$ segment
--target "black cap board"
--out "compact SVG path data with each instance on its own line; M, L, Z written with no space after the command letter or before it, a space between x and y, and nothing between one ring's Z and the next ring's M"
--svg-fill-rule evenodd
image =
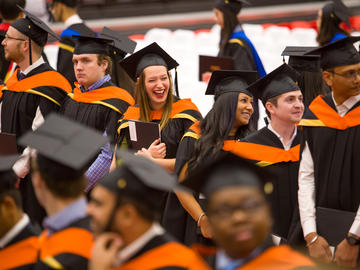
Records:
M176 179L162 168L148 159L138 156L136 156L132 153L123 150L119 150L116 152L118 168L102 179L98 184L108 189L114 193L120 195L126 195L134 197L151 206L155 210L160 210L163 203L160 198L164 191L168 192L178 188Z
M335 67L351 65L355 64L360 63L360 57L359 53L354 46L353 43L360 40L360 36L352 36L342 39L340 39L332 43L323 46L308 52L307 55L320 54L321 58L321 67L324 71Z
M77 55L86 54L100 54L109 55L110 50L109 45L109 44L113 43L113 40L109 39L94 37L95 36L75 35L71 36L75 39L76 39L75 48L73 54Z
M101 39L102 38L109 39L113 40L113 44L110 45L111 50L111 54L115 56L118 56L118 60L122 60L126 55L127 54L132 54L134 51L136 47L136 42L133 41L128 38L123 36L118 32L106 27L105 26L100 34Z
M20 157L17 155L1 155L0 158L0 172L2 172L6 171L11 170L14 164Z
M61 164L69 167L75 170L82 170L100 151L100 147L104 145L108 142L108 138L104 136L99 132L92 129L82 124L78 123L59 115L52 113L47 117L42 125L34 131L29 131L19 139L19 144L23 146L28 146L37 150L37 152L46 157Z
M269 99L291 91L300 90L299 86L297 84L297 79L299 78L300 74L288 65L284 64L279 67L268 74L264 77L251 84L248 88L254 96L260 99L264 105Z
M351 26L349 20L350 14L349 10L341 0L333 0L333 2L326 4L322 9L322 15L324 18L328 18L328 20L337 20L337 23L343 22L347 24L350 28Z
M229 152L225 152L220 158L211 161L198 168L185 179L181 184L182 185L195 191L203 194L208 197L215 192L224 188L238 186L253 186L262 189L266 180L270 177L267 171L263 168L257 166L240 157ZM267 190L266 193L270 193Z
M11 24L11 27L13 27L23 34L25 35L42 47L47 43L48 33L57 39L59 39L59 37L51 30L47 24L35 16L30 13L19 6L18 7L26 16L27 17L23 18L17 20Z
M297 71L300 72L306 71L307 72L319 72L321 71L320 64L320 56L319 54L311 55L303 55L310 51L315 49L318 47L305 47L287 46L284 50L281 55L284 56L289 56L289 58L288 65Z
M253 95L246 88L258 78L258 73L254 71L225 70L215 70L212 74L205 93L207 95L212 95L219 96L224 93L231 92L241 92L251 96Z
M216 8L222 11L224 11L224 9L228 10L235 14L238 14L242 8L244 4L249 6L249 2L245 0L215 0L215 3L214 8Z
M169 70L170 70L180 65L155 42L138 51L122 60L120 64L132 79L132 80L136 81L137 78L140 74L146 67L153 66L165 66Z
M52 0L53 4L55 2L59 2L64 4L69 7L74 8L78 5L79 1L77 0Z

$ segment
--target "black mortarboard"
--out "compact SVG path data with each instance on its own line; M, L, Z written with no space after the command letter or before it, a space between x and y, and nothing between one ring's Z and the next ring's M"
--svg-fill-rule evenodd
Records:
M0 172L2 172L6 171L11 170L14 164L20 157L17 155L4 155L6 156L1 155L0 158Z
M251 84L248 89L252 92L254 96L260 99L264 105L270 98L278 96L285 93L297 90L301 90L297 84L297 79L299 78L300 74L288 65L284 64L279 67L268 74L264 77Z
M212 74L207 88L205 94L208 95L212 95L219 96L224 93L231 92L241 92L251 96L253 95L247 90L248 86L255 81L258 77L258 73L254 71L225 70L215 70Z
M108 46L114 41L110 39L100 38L94 36L76 35L71 36L76 39L75 48L73 54L79 55L82 54L102 54L109 55L110 51L110 47Z
M108 138L104 136L100 133L82 124L78 123L56 114L52 113L47 117L42 125L34 131L29 131L19 139L19 144L23 146L28 146L37 150L37 152L49 159L76 170L81 170L85 166L97 155L100 150L100 147L104 145L108 142Z
M332 43L325 45L314 50L308 52L307 55L320 54L321 56L321 67L324 71L335 67L342 66L351 65L360 63L360 57L359 53L354 46L353 43L360 40L360 36L351 36L346 38L338 40Z
M176 178L171 175L158 165L148 159L138 156L136 156L132 153L121 150L119 150L115 153L118 159L118 168L102 179L98 184L106 188L119 195L127 195L139 200L150 206L155 210L160 210L163 204L161 198L163 193L171 191L178 188Z
M349 20L349 18L350 14L348 9L345 5L341 0L333 0L333 2L331 3L326 4L322 9L322 15L324 18L328 18L330 20L337 20L337 23L343 22L347 24L350 28L351 26Z
M17 179L16 175L15 174L12 170L12 168L15 162L19 159L19 155L9 155L5 156L0 156L0 193L4 192L4 191L16 189Z
M110 29L106 27L105 26L100 34L101 39L102 38L109 39L113 40L113 45L112 43L110 48L112 49L111 55L119 56L119 60L123 59L126 55L127 54L132 54L134 51L137 43L133 41L126 37L120 35L119 32Z
M74 8L77 6L79 1L77 0L51 0L54 2L60 2L64 4L69 7Z
M310 51L315 49L318 47L303 47L287 46L284 50L281 55L284 56L289 56L289 58L288 65L294 69L299 72L305 71L310 72L319 72L321 71L320 64L320 56L319 54L311 55L303 55Z
M215 3L214 8L216 8L222 11L224 11L224 9L226 9L234 13L235 15L238 14L243 6L243 4L249 5L249 2L245 0L215 0Z
M243 186L252 186L261 189L266 185L262 183L266 183L266 179L270 177L265 169L257 166L240 157L229 152L225 152L220 158L211 161L201 166L188 176L181 184L182 185L195 191L203 194L207 197L213 193L226 187ZM271 190L265 190L265 193L271 193Z
M38 18L25 10L19 6L18 7L26 16L27 17L23 18L17 20L10 25L20 32L28 37L42 47L47 43L48 33L57 39L59 39L59 38L48 26L48 25Z

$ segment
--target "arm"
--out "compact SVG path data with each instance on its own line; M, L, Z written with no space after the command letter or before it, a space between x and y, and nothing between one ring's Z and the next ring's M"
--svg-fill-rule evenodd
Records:
M301 160L299 168L299 188L298 195L300 218L305 240L306 240L308 249L310 256L316 259L326 262L331 263L332 257L329 245L326 240L322 237L317 235L316 230L315 207L315 188L314 169L314 165L311 153L308 144L305 140L305 146L303 151Z

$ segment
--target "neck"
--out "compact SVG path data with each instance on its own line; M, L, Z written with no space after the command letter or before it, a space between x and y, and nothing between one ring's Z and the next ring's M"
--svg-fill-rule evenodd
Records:
M67 19L76 14L76 10L75 9L66 7L63 12L62 15L62 22L65 22Z
M160 110L164 108L165 104L166 103L154 103L156 104L152 103L151 104L151 109L154 110Z
M336 105L340 105L346 101L347 99L351 97L352 96L344 96L336 94L333 90L333 96L336 103Z
M21 71L23 71L30 66L29 55L27 55L22 61L16 62L19 67ZM34 52L32 52L32 64L36 62L41 56L39 55L34 54Z
M129 227L129 231L125 234L122 235L125 245L126 246L130 245L132 243L142 236L143 235L151 228L152 224L153 223L143 220L138 220L140 221L136 222L136 226L133 226Z
M47 202L43 205L46 211L48 217L54 216L55 215L67 207L74 202L84 196L81 195L75 198L59 198L55 196L52 194L48 194L46 201Z
M272 127L283 139L285 143L289 142L291 139L294 133L296 126L296 124L289 122L281 121L280 119L274 118L273 120L272 118L270 123Z

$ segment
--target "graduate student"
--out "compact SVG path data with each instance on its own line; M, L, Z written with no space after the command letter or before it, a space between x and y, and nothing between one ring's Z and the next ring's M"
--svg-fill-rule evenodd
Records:
M299 170L299 190L298 194L300 217L304 236L310 256L325 262L335 261L339 266L356 267L359 253L360 236L359 209L360 198L359 193L360 188L358 179L360 172L358 164L359 156L359 144L358 135L360 120L358 113L360 109L360 56L353 43L360 40L360 37L349 37L329 44L309 53L321 53L321 65L324 79L333 91L325 96L319 96L312 102L299 124L303 131L303 148ZM327 231L318 232L317 228L328 225L323 223L323 219L315 218L321 213L326 213L330 210L340 210L340 217L335 218L334 214L329 215L332 223L331 228L326 236ZM351 212L355 218L351 218L348 225L336 225L337 220L344 220L341 210ZM335 254L333 260L329 245L330 241L332 246L336 246ZM334 241L332 237L340 232L340 241Z
M178 63L169 55L156 43L153 43L121 61L121 65L133 80L136 81L135 94L135 99L136 105L129 107L120 122L118 132L119 136L118 143L121 144L126 143L128 148L131 149L129 133L129 120L136 120L159 123L161 131L161 141L155 141L148 149L144 149L137 153L152 159L161 166L170 171L174 171L176 153L178 146L183 135L191 125L201 119L201 115L198 109L190 99L181 99L173 94L173 86L170 71L178 66Z
M341 0L334 0L331 2L326 4L319 10L316 22L318 30L318 34L316 39L319 45L322 46L340 39L350 36L349 32L341 27L340 26L341 23L345 23L348 27L352 28L349 21L350 14L349 10Z
M273 220L271 213L271 208L264 194L272 192L264 185L267 174L262 172L262 169L231 153L226 153L218 159L210 161L191 174L182 184L187 187L206 196L207 215L209 220L210 228L218 248L216 254L207 259L212 269L255 269L259 270L272 269L301 269L307 265L305 269L312 269L313 264L309 259L285 245L274 246L270 237Z
M200 270L210 269L200 257L190 249L177 242L160 226L159 221L162 209L162 203L158 199L164 191L172 191L176 186L176 180L163 169L151 161L124 151L117 152L120 164L118 168L101 180L92 192L87 212L92 218L91 223L95 236L95 243L89 265L89 269L99 270L104 269L141 269L145 270L168 269L192 269Z
M17 178L11 167L19 157L15 155L16 156L0 156L0 239L0 269L32 269L37 260L38 250L38 238L39 230L32 225L28 216L28 215L23 212L21 202L21 196L16 184L17 184Z
M49 32L52 36L57 37L55 33L43 22L21 8L27 17L19 19L12 23L5 35L2 45L4 49L6 59L14 62L19 66L7 81L5 86L1 88L1 132L6 133L14 134L19 137L28 131L36 129L50 112L59 110L67 94L71 92L71 87L67 80L59 73L55 71L46 63L41 55L43 48L46 44ZM24 157L15 164L14 170L19 178L24 178L20 183L20 188L23 200L24 211L29 214L31 219L40 223L44 215L44 211L40 209L33 192L29 176L26 177L29 171L28 150L18 145L18 152L23 153Z
M44 229L39 239L39 250L35 269L86 269L93 242L93 237L90 229L89 218L86 213L87 202L83 192L86 184L84 173L89 163L95 157L107 140L102 134L77 123L55 114L50 114L46 120L36 131L27 133L19 139L20 144L29 146L37 151L36 156L32 158L32 181L37 198L46 211L47 216L42 224Z
M57 57L57 71L66 77L71 85L72 87L76 81L74 70L70 68L75 45L75 39L71 36L75 35L96 36L95 32L87 26L80 17L77 12L78 0L51 0L51 11L53 18L56 22L60 22L64 23L65 29L61 32L60 37L59 49Z

